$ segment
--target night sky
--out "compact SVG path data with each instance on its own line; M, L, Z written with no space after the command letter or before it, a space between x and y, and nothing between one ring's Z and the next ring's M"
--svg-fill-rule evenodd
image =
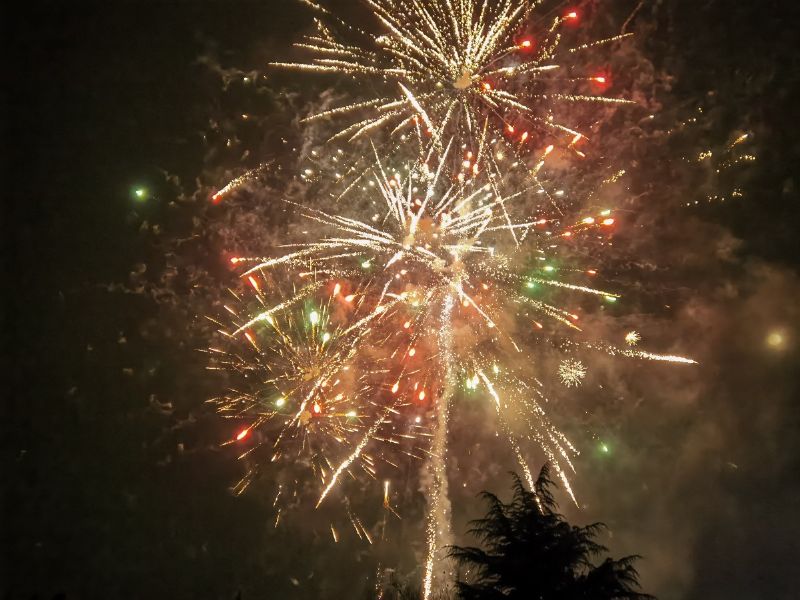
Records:
M201 296L191 283L231 278L222 253L248 231L193 193L195 177L212 187L254 160L284 161L297 125L295 113L338 82L266 72L266 62L296 56L289 45L308 29L309 13L290 0L31 2L4 9L4 167L2 340L7 385L3 405L3 504L0 591L12 598L232 598L366 598L376 559L371 549L351 539L334 548L311 517L296 515L274 530L271 500L260 486L237 498L228 491L242 473L235 452L217 447L232 432L203 405L221 386L204 368ZM575 522L605 521L611 530L604 540L615 556L638 553L644 590L666 600L798 597L800 543L800 276L798 142L800 64L794 1L645 1L635 20L638 85L653 92L664 130L704 108L697 126L676 139L615 134L616 142L649 148L619 151L620 157L636 156L639 187L652 193L650 209L620 239L635 259L617 281L641 285L631 312L614 313L622 328L637 327L661 351L690 354L701 364L688 370L602 361L590 382L555 410L583 451L575 480L582 509L561 505ZM692 179L679 157L707 148L719 149L742 131L752 134L755 163L728 176ZM474 496L486 487L502 493L514 463L501 455L488 470L464 456L465 485L454 496L456 534L482 509ZM235 127L252 156L241 163L221 145L231 114L245 111L265 115L261 126ZM412 565L420 514L416 505L384 560ZM599 27L622 24L639 2L584 2L597 10ZM209 235L187 252L178 240L196 232L195 216ZM737 188L743 197L709 203L704 196ZM179 276L169 277L167 254L180 256ZM256 94L241 79L268 76ZM349 2L337 1L340 14L356 13ZM274 224L262 205L258 223ZM478 430L463 446L484 443ZM596 319L599 328L610 327L608 315ZM640 84L649 71L657 85ZM187 262L202 264L202 278Z

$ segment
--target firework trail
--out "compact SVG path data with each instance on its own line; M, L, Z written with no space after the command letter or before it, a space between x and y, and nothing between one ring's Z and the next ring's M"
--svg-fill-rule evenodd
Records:
M426 526L427 546L423 584L423 596L427 598L431 594L436 573L441 573L445 559L436 554L449 543L450 525L450 507L447 476L448 426L450 407L457 385L453 332L448 326L439 332L439 347L442 372L442 390L437 400L436 419L432 449L432 454L428 467L432 481L429 492L429 506ZM456 297L451 293L445 299L441 314L442 323L451 323Z

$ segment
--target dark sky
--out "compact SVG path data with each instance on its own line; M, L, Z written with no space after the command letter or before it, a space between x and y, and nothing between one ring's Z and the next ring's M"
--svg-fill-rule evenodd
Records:
M135 264L157 262L161 247L140 233L142 223L172 223L167 204L178 192L164 182L163 170L189 182L206 167L210 154L200 135L211 119L226 111L219 83L197 59L212 56L226 67L263 70L266 61L283 55L307 25L307 14L289 0L45 2L36 0L4 9L4 66L3 355L8 381L3 410L3 552L0 587L7 598L49 598L62 591L69 598L232 598L241 589L245 598L337 598L347 589L362 591L371 564L367 549L350 545L332 554L329 541L300 526L272 530L269 501L255 493L236 498L227 491L241 469L231 454L213 448L223 436L219 422L202 410L203 400L215 392L215 382L205 378L192 333L179 343L185 323L167 322L151 297L111 290L113 283L126 283ZM669 223L650 239L632 242L633 250L654 260L653 289L676 290L679 309L653 320L650 335L700 359L701 367L690 375L602 366L619 383L585 424L614 442L613 456L599 459L588 450L578 478L585 509L568 513L578 521L603 520L611 526L613 553L639 553L646 591L669 600L795 597L798 586L800 474L800 331L797 160L798 85L797 8L790 2L648 1L638 17L649 33L640 48L657 70L673 76L672 89L661 100L666 112L677 116L700 104L708 108L695 142L718 147L734 129L754 132L758 160L741 183L746 195L739 203L712 204L691 210L661 209L654 222ZM619 24L637 3L629 1L612 9ZM144 185L153 197L138 203L131 191ZM502 464L491 484L502 485L508 467ZM280 78L277 83L302 92L302 83ZM655 169L663 188L673 185L663 170ZM769 333L781 333L784 342L770 347ZM276 140L266 140L264 152L277 152ZM463 517L478 516L472 503Z

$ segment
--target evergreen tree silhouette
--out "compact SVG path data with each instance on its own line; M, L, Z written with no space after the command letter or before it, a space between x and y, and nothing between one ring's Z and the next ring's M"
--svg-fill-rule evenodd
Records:
M481 547L451 547L450 556L456 560L464 577L456 582L457 596L464 600L522 599L531 600L645 600L654 597L635 591L639 588L638 575L633 563L640 557L630 556L615 560L606 557L599 565L594 562L608 550L594 540L605 526L599 523L583 527L571 526L557 510L557 506L551 491L553 485L546 464L537 480L533 491L526 490L518 476L514 474L513 499L506 505L493 494L483 491L482 496L488 504L488 512L484 518L473 521L469 533L481 541Z

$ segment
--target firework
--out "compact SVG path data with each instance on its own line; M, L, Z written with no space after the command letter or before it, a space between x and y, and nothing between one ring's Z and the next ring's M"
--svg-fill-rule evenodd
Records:
M578 451L545 411L548 400L544 379L557 375L566 388L582 385L589 354L686 364L692 359L633 348L641 339L634 330L623 337L628 347L581 339L581 312L587 307L616 303L622 295L603 285L598 259L620 224L615 210L600 205L600 192L584 197L552 185L545 173L552 156L579 155L586 135L556 115L559 103L623 104L628 101L601 95L609 74L578 74L571 56L626 35L569 48L564 41L564 26L576 18L574 13L537 19L533 1L365 0L382 31L372 34L348 26L318 4L317 32L299 45L314 54L309 63L276 63L291 69L345 75L379 90L379 97L328 109L309 118L344 122L333 139L370 138L371 154L353 159L342 151L312 153L299 179L309 190L333 163L336 197L350 192L349 202L333 206L319 194L313 202L284 201L304 225L267 257L234 257L230 261L242 276L217 322L220 342L210 349L212 368L224 370L232 380L231 390L213 401L221 414L238 422L227 443L242 448L248 471L235 489L241 493L265 466L292 463L292 482L282 481L274 502L289 494L288 482L314 495L309 507L341 503L357 536L371 544L374 537L350 503L350 482L372 481L383 492L376 504L386 520L400 511L390 495L392 474L406 458L421 460L427 504L423 595L427 600L446 572L442 549L452 542L447 471L450 453L449 429L465 393L482 398L531 489L535 483L526 452L537 446L577 504L570 477ZM212 196L214 202L258 182L265 170L261 167L238 178ZM561 352L559 365L537 360L545 346ZM619 184L626 172L619 168L602 185ZM330 523L330 533L335 544L344 533ZM533 160L521 157L523 147L531 148Z
M237 190L245 186L256 184L272 165L271 163L266 163L248 171L237 177L232 180L218 191L214 193L211 199L213 203L219 203L226 197Z
M448 543L450 510L447 481L448 425L462 387L468 391L482 390L497 416L497 429L506 440L530 486L534 481L522 447L538 444L574 500L569 478L577 451L562 432L551 423L543 408L547 401L543 384L533 376L531 355L534 340L548 341L558 329L579 333L579 316L571 306L579 295L599 303L616 301L620 295L589 283L598 273L575 262L593 247L602 247L616 223L610 208L589 215L567 203L553 204L561 195L539 193L541 182L509 172L514 185L502 185L491 172L465 179L448 169L452 140L439 152L433 143L420 158L391 161L376 155L370 181L357 196L352 214L327 212L311 206L291 204L313 233L313 239L299 239L283 247L283 252L267 258L234 257L231 262L241 269L245 292L233 292L232 306L226 306L230 323L220 328L231 349L213 349L217 368L247 375L257 391L233 391L216 401L222 413L248 422L233 441L253 445L245 454L253 466L237 489L242 490L263 464L306 453L318 482L316 506L337 495L341 481L361 476L385 480L384 469L396 467L399 453L425 459L430 482L424 588L427 598L439 572L440 549ZM566 342L560 348L571 353L596 349L613 356L689 363L690 359L592 343ZM566 386L579 385L587 371L582 362L572 357L560 363L559 375ZM370 539L358 517L351 516L357 535ZM422 414L431 427L418 424ZM391 510L384 490L384 507Z
M232 318L230 326L218 321L221 336L234 344L209 348L213 361L211 367L239 375L245 390L233 389L223 396L212 400L221 414L245 422L230 442L249 443L250 447L242 456L251 465L245 476L234 489L238 494L245 490L263 465L284 460L307 462L322 487L316 502L320 505L346 469L357 467L374 477L375 459L367 450L367 444L392 443L400 450L419 457L405 441L425 432L417 422L398 427L392 422L402 406L402 400L375 401L381 396L387 373L382 358L360 348L363 330L346 328L346 315L359 313L336 286L325 289L318 279L300 275L304 284L292 297L270 304L264 290L274 287L275 279L261 274L248 275L245 279L256 302L248 302L242 292L230 291L232 301L224 307ZM236 345L237 338L246 341L246 347ZM254 391L248 379L256 382Z
M558 374L562 384L568 387L575 387L581 384L587 372L587 369L581 361L573 359L566 359L560 363L558 370Z
M633 346L637 345L640 340L641 342L641 336L638 332L634 331L629 331L625 336L625 341L629 346Z
M625 34L570 47L564 43L564 26L577 20L574 10L554 17L537 17L536 2L525 0L432 0L428 1L370 0L366 2L380 30L375 33L362 31L344 23L319 4L304 1L318 12L316 32L297 45L312 54L310 62L272 63L276 66L311 72L344 75L383 91L379 97L327 109L308 119L342 119L347 124L332 137L353 140L379 131L404 136L409 131L441 141L455 135L459 145L475 151L474 168L493 163L492 153L485 148L487 142L505 146L513 153L537 134L554 135L582 157L578 146L586 134L555 116L557 105L567 103L625 104L630 101L602 95L609 84L608 73L574 74L575 55L629 36Z

